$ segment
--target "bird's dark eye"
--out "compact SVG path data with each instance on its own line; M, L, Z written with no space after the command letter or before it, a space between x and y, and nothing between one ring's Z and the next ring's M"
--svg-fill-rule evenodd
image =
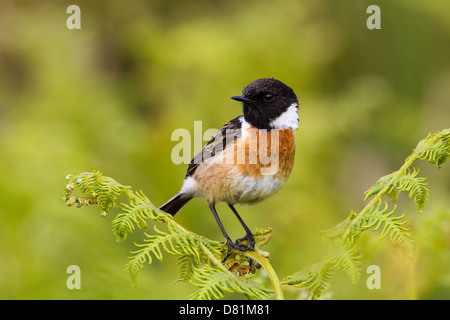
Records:
M264 95L264 100L268 102L272 101L274 97L272 94L268 93Z

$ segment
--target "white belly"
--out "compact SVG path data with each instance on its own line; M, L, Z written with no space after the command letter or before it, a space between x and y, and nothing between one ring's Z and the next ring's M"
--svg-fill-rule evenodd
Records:
M285 182L278 179L272 176L263 176L257 179L246 176L241 176L241 178L235 180L235 184L233 189L237 191L232 197L232 199L227 199L229 203L246 204L250 205L261 201L273 195L281 189Z

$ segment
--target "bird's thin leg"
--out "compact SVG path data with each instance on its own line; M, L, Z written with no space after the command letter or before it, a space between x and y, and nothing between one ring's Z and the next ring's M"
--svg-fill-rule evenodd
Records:
M228 235L216 211L215 207L213 203L208 203L209 207L213 214L215 219L219 226L221 230L223 235L225 238L227 242L228 250L227 254L223 260L222 262L224 262L227 260L231 253L231 249L232 247L238 250L243 251L248 250L244 248L243 248L239 245L233 242Z
M228 204L230 208L233 212L239 221L246 232L246 235L242 238L236 240L236 244L240 246L245 250L255 251L254 250L255 240L253 234L244 222L232 204ZM250 245L251 246L244 246L239 244L239 242L246 240L247 240Z

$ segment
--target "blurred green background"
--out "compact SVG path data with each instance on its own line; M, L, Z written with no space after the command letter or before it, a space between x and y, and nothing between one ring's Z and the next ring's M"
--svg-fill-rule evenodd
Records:
M300 127L297 133L297 154L291 178L281 192L256 207L240 207L241 216L251 228L272 226L272 239L266 247L279 277L283 278L321 259L326 252L321 231L330 228L345 218L352 210L359 211L363 206L364 193L378 178L399 168L419 140L429 133L450 127L450 1L352 1L348 0L246 1L231 0L171 1L160 0L127 2L115 0L101 2L75 1L1 1L0 17L0 299L184 299L196 289L187 283L174 283L178 274L175 258L165 255L163 263L156 261L139 273L137 287L133 288L124 268L130 250L143 239L143 231L137 231L125 242L117 243L111 231L112 213L103 219L95 207L79 209L66 207L62 200L66 174L82 171L98 170L137 190L141 189L158 206L179 190L187 166L172 164L171 149L179 142L171 141L171 133L178 128L193 130L194 121L203 120L203 130L217 128L241 113L240 105L228 98L239 93L247 83L261 77L276 77L291 86L300 98ZM360 253L364 255L361 280L354 286L344 273L338 273L327 296L336 299L450 299L450 205L450 163L438 169L422 161L421 172L429 177L431 197L420 216L407 194L399 198L397 214L405 212L418 248L416 256L410 260L405 250L378 238L379 234L369 232L362 237ZM190 202L176 218L188 229L218 240L223 238L204 200ZM217 209L232 237L242 237L243 231L226 206L220 204ZM81 30L68 30L66 7L75 3L81 7ZM81 290L68 290L66 268L73 263L81 267ZM373 263L381 267L381 290L368 290L366 268ZM377 3L381 9L381 30L368 30L366 7ZM286 297L294 300L301 295L300 290L287 290Z

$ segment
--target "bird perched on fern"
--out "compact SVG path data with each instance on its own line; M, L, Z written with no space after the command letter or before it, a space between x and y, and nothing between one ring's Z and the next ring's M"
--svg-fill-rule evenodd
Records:
M240 217L234 206L236 204L252 205L264 200L278 192L288 179L293 166L295 151L295 139L294 130L298 128L298 100L293 90L282 82L271 78L264 78L253 81L245 87L241 95L230 97L243 103L243 115L237 117L226 123L192 160L189 165L181 191L159 208L173 216L189 201L195 197L205 198L226 240L228 252L223 261L225 261L231 253L232 248L242 251L254 251L255 240L253 234ZM241 224L246 232L245 236L235 241L231 240L223 226L215 208L216 202L226 202Z

